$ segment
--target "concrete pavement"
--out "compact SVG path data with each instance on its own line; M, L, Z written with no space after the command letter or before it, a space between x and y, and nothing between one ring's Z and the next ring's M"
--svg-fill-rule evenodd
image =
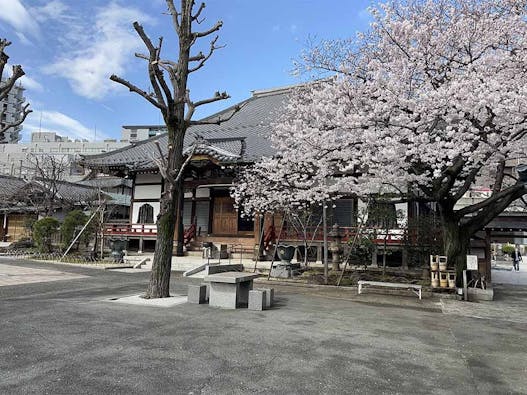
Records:
M527 286L496 286L498 307L486 316L480 315L486 305L453 301L443 304L435 300L420 301L416 298L373 294L360 296L348 291L315 291L299 287L276 286L277 306L270 311L222 310L203 305L179 304L169 308L160 308L112 303L108 299L141 293L147 283L148 273L123 273L75 267L18 261L10 262L1 261L3 265L59 271L74 276L62 281L32 283L0 287L0 393L18 394L35 393L140 394L161 393L179 394L306 393L361 393L480 394L527 393L527 324L521 316L527 317ZM174 277L171 284L172 294L186 295L186 285L197 280Z

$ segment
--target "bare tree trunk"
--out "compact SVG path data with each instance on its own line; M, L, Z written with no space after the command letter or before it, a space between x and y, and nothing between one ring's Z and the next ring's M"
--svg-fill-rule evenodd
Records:
M160 298L169 297L169 287L171 271L171 266L176 218L175 213L179 196L179 192L174 186L165 181L165 187L173 191L164 194L161 200L160 211L157 221L157 238L150 279L145 298Z

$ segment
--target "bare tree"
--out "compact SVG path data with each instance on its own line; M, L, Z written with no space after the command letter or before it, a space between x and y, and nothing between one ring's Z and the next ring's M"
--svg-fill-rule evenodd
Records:
M5 52L6 47L10 46L11 42L2 38L0 41L0 101L6 99L9 93L14 88L15 84L25 73L20 65L12 65L12 75L8 78L4 78L4 69L7 64L9 57ZM15 121L9 122L0 122L0 141L3 141L5 132L9 129L21 125L29 113L33 112L29 108L29 103L26 103L22 108L21 115ZM5 116L5 111L2 107L0 110L0 121Z
M194 11L195 0L181 0L179 11L175 5L173 0L166 0L168 11L179 42L178 61L166 60L161 57L163 38L161 37L155 45L138 22L133 22L133 27L143 42L148 52L146 54L136 53L136 57L147 61L148 75L153 92L149 93L130 82L113 74L110 79L125 86L131 91L141 96L160 111L168 131L168 154L159 156L156 161L164 181L164 189L160 202L160 212L157 218L157 241L150 280L145 297L150 298L169 297L169 285L175 226L178 215L178 205L182 191L182 175L185 164L183 150L184 137L189 126L201 124L218 124L232 117L236 110L226 119L218 119L211 121L195 121L191 119L198 106L230 98L226 92L216 92L212 97L197 101L191 100L187 82L190 74L199 70L219 47L217 44L218 36L214 36L206 53L200 52L191 55L191 50L199 39L212 35L220 29L223 23L219 21L211 27L202 31L194 31L192 27L203 22L200 16L205 7L204 2Z
M33 193L28 194L27 198L31 199L31 203L37 208L39 212L43 213L47 216L51 216L56 202L59 189L59 182L64 180L64 177L69 168L70 163L67 157L63 155L50 155L46 154L38 155L32 154L27 157L28 163L27 174L31 182Z

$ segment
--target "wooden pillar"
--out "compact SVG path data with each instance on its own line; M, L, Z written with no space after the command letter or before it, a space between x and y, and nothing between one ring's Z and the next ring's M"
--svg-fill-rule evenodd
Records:
M180 179L179 183L178 188L180 188L179 200L177 209L176 232L177 237L176 242L176 256L183 256L184 254L183 248L184 244L184 230L183 217L184 195L184 190L182 181Z
M403 245L402 248L402 267L404 270L408 270L408 250L407 246Z
M192 191L191 210L191 215L190 224L195 224L197 223L196 214L196 188L193 188Z
M486 277L488 282L492 282L491 273L491 262L492 258L491 247L491 230L486 228L485 233L485 273L484 273Z
M4 213L3 215L2 226L0 236L0 240L5 241L7 241L7 238L5 237L7 234L7 213Z
M372 266L376 267L380 267L378 265L378 248L376 244L373 252L371 261Z

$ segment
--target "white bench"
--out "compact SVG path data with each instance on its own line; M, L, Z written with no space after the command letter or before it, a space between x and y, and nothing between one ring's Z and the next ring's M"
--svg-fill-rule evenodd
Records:
M362 288L366 285L376 287L382 287L406 289L410 290L418 296L421 301L422 297L422 285L413 284L397 283L383 282L373 281L369 281L359 280L358 283L358 294L361 294Z

